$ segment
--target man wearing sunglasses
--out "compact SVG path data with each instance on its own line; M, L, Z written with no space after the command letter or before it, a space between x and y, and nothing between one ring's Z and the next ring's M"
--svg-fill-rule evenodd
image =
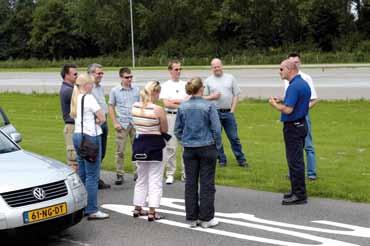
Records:
M78 170L78 164L76 158L76 153L73 144L72 138L74 131L74 119L70 115L70 107L72 94L75 82L78 74L77 71L77 66L74 64L63 64L61 71L61 75L63 82L59 92L60 98L61 109L63 118L65 124L64 129L64 136L66 148L67 156L67 164L76 171Z
M311 121L308 113L306 117L306 122L308 130L307 135L305 139L305 149L307 164L307 176L309 181L314 181L317 179L316 164L316 159L311 129ZM288 58L296 64L299 70L298 74L299 73L303 79L307 82L310 87L311 91L311 97L309 107L310 111L318 101L318 97L315 89L313 81L310 75L303 73L300 69L301 64L300 55L297 53L289 53ZM284 80L284 87L286 92L289 85L289 81Z
M102 79L104 75L104 73L102 65L94 63L95 64L90 64L88 67L88 71L87 71L90 75L94 77L95 81L94 86L92 93L96 99L101 108L107 118L108 110L108 108L105 97L104 92L104 90L101 84ZM102 136L101 134L102 142L102 156L101 161L102 163L106 153L106 149L108 132L108 125L106 120L101 126L102 130ZM99 179L98 188L101 189L108 189L112 187L110 185L105 183L102 179Z
M308 113L311 94L310 88L307 82L299 75L297 65L291 59L285 59L280 65L280 75L281 79L289 81L289 85L286 91L285 97L283 102L273 97L270 97L269 102L273 107L281 113L281 120L284 124L283 131L286 153L287 163L288 161L289 174L291 185L291 191L283 196L282 205L290 205L303 204L307 203L307 196L305 180L304 160L303 153L305 138L307 134L307 126L305 118Z
M174 177L176 169L176 151L178 143L176 137L174 137L174 125L175 125L177 109L182 102L188 98L185 89L186 82L180 79L181 71L182 70L180 61L176 60L171 60L168 65L168 69L170 76L170 80L163 83L160 95L160 99L162 99L167 113L168 127L168 134L173 136L167 143L166 147L164 151L164 162L167 167L166 174L166 184L172 184L174 181ZM181 180L185 181L184 163L181 160L182 168L182 173Z
M119 76L121 81L120 85L115 87L111 89L109 97L109 114L116 132L116 170L117 178L115 182L116 185L122 185L124 178L124 153L126 145L128 138L130 138L130 142L132 146L135 135L135 130L133 126L132 114L131 113L132 109L132 105L140 100L140 92L137 86L132 85L133 77L129 68L121 68L119 71ZM136 180L136 171L133 179Z

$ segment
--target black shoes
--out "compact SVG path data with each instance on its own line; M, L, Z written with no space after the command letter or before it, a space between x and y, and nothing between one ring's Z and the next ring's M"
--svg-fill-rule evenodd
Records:
M282 202L282 205L293 205L306 204L307 202L307 198L300 198L293 194L289 195L291 194L285 194L284 197L287 195L287 198L284 198ZM288 197L289 196L291 197Z
M115 182L116 185L122 185L124 180L123 177L123 175L117 174L117 178Z
M249 167L249 163L248 165L247 161L243 161L238 164L240 167L243 167L248 168Z
M219 162L219 166L222 167L226 167L227 165L227 163L225 162Z
M105 183L103 180L99 179L98 185L98 189L100 190L105 189L109 189L112 187L110 185Z
M291 198L293 195L293 193L289 192L290 193L285 193L283 196L284 199Z

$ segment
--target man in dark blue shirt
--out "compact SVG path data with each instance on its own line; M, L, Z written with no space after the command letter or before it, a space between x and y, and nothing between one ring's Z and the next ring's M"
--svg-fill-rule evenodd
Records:
M74 119L70 115L70 110L71 98L73 90L74 85L77 77L77 66L73 64L64 64L61 70L61 77L63 78L63 82L60 91L60 101L62 114L65 125L64 130L64 136L67 154L67 164L76 171L78 170L78 165L76 159L76 153L73 144L72 140L72 136L74 131Z
M269 102L274 108L281 112L281 120L284 124L283 132L285 144L287 161L289 169L289 173L291 184L291 192L285 194L282 203L284 205L302 204L307 203L307 197L305 181L305 167L303 154L305 138L307 134L307 126L305 121L305 117L308 112L311 93L308 83L298 74L298 69L295 63L287 58L280 65L280 73L281 79L285 79L289 81L289 83L284 100L282 103L277 99L273 97L270 97Z

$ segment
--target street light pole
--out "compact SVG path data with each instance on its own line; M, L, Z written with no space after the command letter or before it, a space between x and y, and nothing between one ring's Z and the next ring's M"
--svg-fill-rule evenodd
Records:
M135 57L134 42L134 38L133 21L133 15L132 4L132 0L130 0L130 10L131 26L131 38L132 54L132 67L135 68Z

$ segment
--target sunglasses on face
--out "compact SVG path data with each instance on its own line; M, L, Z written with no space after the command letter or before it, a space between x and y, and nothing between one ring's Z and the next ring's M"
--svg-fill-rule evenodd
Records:
M124 76L125 79L132 79L134 77L131 75L127 76Z
M177 72L182 70L182 68L177 68L172 70L176 71L177 71Z
M98 73L94 73L100 76L104 75L104 72L100 72Z

